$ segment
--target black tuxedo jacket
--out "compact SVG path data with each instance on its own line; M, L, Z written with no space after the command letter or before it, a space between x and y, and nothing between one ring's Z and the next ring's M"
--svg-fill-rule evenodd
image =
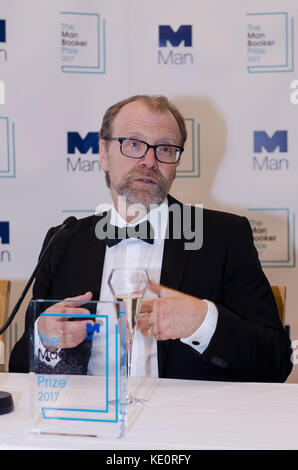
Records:
M216 330L206 350L201 354L179 340L158 341L158 365L160 377L169 378L234 381L255 381L280 382L285 381L292 368L290 342L279 319L277 310L270 286L262 270L254 244L250 225L246 218L227 213L203 209L203 244L199 250L185 250L185 238L175 239L171 236L165 242L161 276L161 284L196 297L213 301L218 309L218 320ZM75 227L58 236L39 272L33 288L33 298L58 299L76 296L92 290L94 300L99 298L106 243L95 236L95 227L100 217L91 216L78 221ZM29 313L27 313L24 334L15 346L11 354L9 368L13 372L29 372ZM48 241L58 227L53 227L47 234L43 247L47 245ZM88 356L82 347L82 361L88 361ZM179 203L169 196L169 204Z

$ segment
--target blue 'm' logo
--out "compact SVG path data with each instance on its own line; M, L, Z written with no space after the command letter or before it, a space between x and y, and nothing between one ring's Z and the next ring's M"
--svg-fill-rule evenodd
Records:
M93 323L95 324L89 323L87 323L86 326L86 339L88 340L92 340L95 332L99 333L100 331L100 324L98 323Z
M1 19L0 20L0 42L6 42L6 21Z
M283 130L276 131L270 138L265 131L254 131L254 153L261 153L263 148L268 152L273 153L278 146L280 152L287 152L288 145L287 144L287 131Z
M99 153L99 132L91 132L87 133L86 137L82 138L78 132L67 132L67 138L68 154L74 154L76 149L82 154L86 154L91 147L93 155Z
M4 222L0 222L0 237L2 244L9 244L10 242L9 224L10 223L6 221Z
M170 25L159 25L159 47L166 47L168 41L174 47L178 47L184 40L184 47L192 47L192 25L181 25L176 32L172 29Z

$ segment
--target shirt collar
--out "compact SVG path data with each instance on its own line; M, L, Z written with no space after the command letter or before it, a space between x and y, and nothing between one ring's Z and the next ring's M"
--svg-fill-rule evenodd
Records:
M166 199L163 203L149 211L145 216L136 223L131 224L126 221L118 212L113 204L111 208L111 217L110 222L111 224L120 228L127 226L134 226L147 220L149 221L152 226L154 230L154 239L156 243L160 244L165 239L168 221L168 200Z

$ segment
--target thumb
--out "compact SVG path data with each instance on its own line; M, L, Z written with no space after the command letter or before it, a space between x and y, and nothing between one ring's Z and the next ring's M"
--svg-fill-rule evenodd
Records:
M87 291L85 294L73 297L71 297L64 299L64 301L60 303L61 306L68 307L80 306L80 305L85 303L90 300L91 300L92 296L93 295L91 291Z

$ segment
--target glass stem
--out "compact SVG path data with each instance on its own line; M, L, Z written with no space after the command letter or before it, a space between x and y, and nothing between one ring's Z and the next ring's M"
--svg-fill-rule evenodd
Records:
M127 357L127 392L126 394L127 398L131 398L130 387L131 368L132 350L132 341L130 337L128 342Z

